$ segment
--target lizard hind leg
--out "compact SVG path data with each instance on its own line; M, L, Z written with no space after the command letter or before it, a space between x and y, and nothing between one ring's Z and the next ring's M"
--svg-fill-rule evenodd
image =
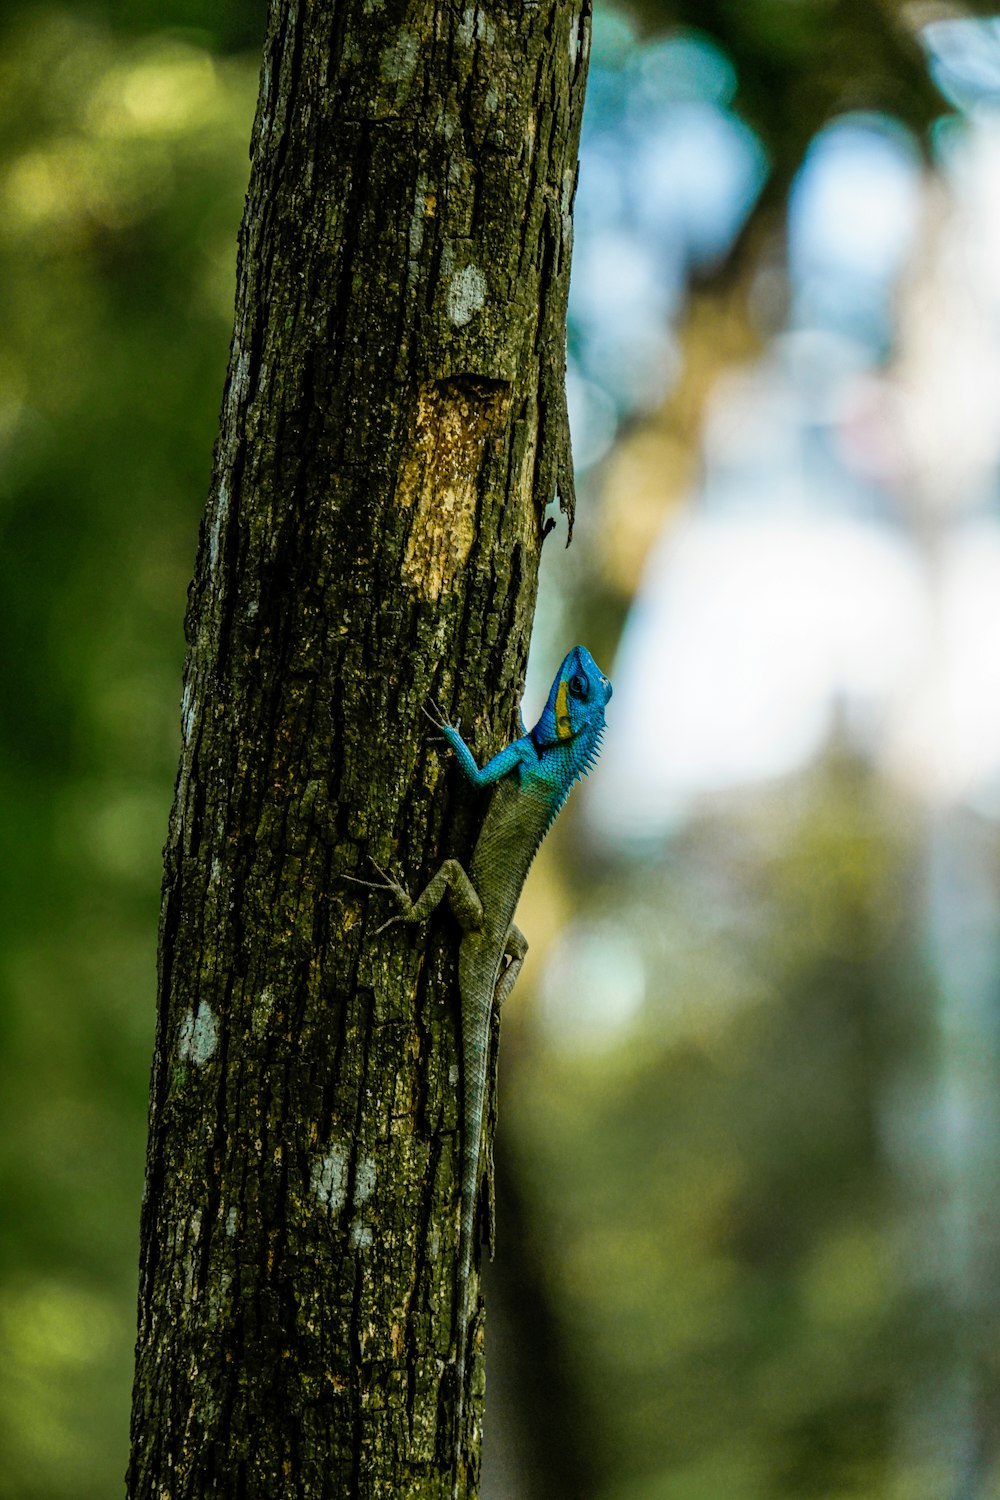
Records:
M507 935L503 956L507 961L498 976L494 992L493 1003L494 1011L499 1012L514 987L528 949L528 943L520 929L512 922Z
M444 861L423 890L415 899L411 899L404 886L386 876L384 888L392 892L399 910L376 930L376 936L390 926L398 922L417 924L427 919L447 895L454 914L464 932L479 928L483 921L483 908L481 900L471 880L459 861L450 859Z

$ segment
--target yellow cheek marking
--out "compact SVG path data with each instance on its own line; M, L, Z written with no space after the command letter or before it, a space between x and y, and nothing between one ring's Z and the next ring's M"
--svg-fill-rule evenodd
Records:
M555 714L557 733L561 739L571 737L571 724L568 712L568 686L564 679L560 684L556 694Z

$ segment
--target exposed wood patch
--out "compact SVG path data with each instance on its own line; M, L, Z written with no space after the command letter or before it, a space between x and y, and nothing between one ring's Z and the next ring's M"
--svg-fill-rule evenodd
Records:
M467 562L475 534L477 502L484 467L489 460L491 442L501 442L510 406L510 388L507 383L465 378L429 382L420 387L412 434L396 491L397 504L413 513L402 568L404 581L430 599L438 599L452 584Z

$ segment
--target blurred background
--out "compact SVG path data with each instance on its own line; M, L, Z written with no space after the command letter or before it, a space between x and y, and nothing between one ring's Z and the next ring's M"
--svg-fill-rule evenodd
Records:
M603 761L543 850L521 909L533 950L503 1027L499 1256L490 1276L491 1364L483 1500L842 1500L988 1500L1000 1491L1000 20L944 5L877 0L648 0L628 11L597 2L578 199L569 339L571 407L581 500L574 548L548 546L526 707L529 721L569 640L585 639L616 683ZM242 0L121 0L62 9L7 3L0 35L0 673L0 1498L94 1500L120 1490L126 1455L160 862L178 749L182 622L224 376L264 6Z

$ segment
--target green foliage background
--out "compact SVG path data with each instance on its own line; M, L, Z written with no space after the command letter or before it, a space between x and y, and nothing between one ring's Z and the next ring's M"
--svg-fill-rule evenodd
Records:
M134 37L63 11L22 13L0 45L0 626L3 714L0 730L0 1377L0 1496L105 1496L120 1490L126 1457L137 1247L153 1005L160 854L176 761L185 596L207 482L232 316L235 250L256 84L256 58L216 56L201 42L166 32Z

